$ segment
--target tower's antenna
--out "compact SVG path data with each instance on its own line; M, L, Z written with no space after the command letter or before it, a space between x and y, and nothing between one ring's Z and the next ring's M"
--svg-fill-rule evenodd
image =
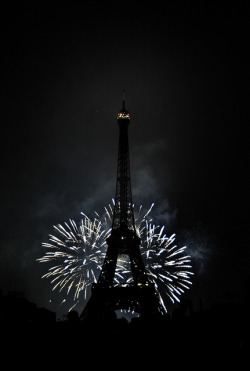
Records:
M125 96L126 94L124 89L122 95L123 103L122 110L125 111Z

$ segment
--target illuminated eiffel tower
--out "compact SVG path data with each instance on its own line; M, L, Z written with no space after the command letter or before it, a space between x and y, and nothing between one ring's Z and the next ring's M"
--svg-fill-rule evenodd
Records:
M81 315L81 319L93 317L94 318L103 318L111 312L121 309L134 311L138 313L142 316L152 316L165 313L159 302L154 285L149 279L144 265L140 250L140 245L141 241L136 231L134 217L131 187L128 134L128 129L130 121L130 116L129 112L125 110L125 94L123 91L123 104L122 109L118 114L119 138L118 159L116 189L111 236L106 241L108 246L105 259L97 283L93 283L92 287L91 296L84 309ZM129 260L131 264L132 284L118 284L114 282L114 278L118 257L121 257Z

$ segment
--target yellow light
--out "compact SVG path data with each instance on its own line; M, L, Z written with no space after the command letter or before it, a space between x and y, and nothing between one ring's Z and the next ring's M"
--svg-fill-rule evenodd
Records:
M121 112L119 113L118 114L118 118L122 118L123 120L123 118L130 119L130 114L128 113Z

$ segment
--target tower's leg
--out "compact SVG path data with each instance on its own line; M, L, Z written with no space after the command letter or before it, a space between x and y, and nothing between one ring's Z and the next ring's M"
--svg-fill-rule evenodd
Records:
M110 286L114 285L113 284L116 266L117 262L118 254L118 250L112 246L110 248L109 246L106 255L98 281L101 285Z
M153 284L148 284L144 285L123 287L124 286L106 287L101 285L98 283L92 285L92 294L81 316L81 319L89 319L102 320L106 318L117 310L124 309L134 311L140 314L141 316L150 318L164 314L164 311L160 304Z

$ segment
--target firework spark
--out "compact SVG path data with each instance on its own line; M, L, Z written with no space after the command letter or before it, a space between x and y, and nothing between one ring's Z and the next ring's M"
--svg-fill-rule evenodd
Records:
M96 212L96 216L93 221L86 214L81 213L83 217L79 226L79 228L73 220L54 226L57 235L49 235L50 242L41 244L48 250L44 256L37 260L41 262L55 263L42 278L49 278L53 286L53 290L66 291L67 296L72 291L74 304L72 308L84 297L85 301L92 283L97 281L106 253L107 248L106 239L110 236L111 230L113 210L110 204L105 210L104 216L100 217ZM175 238L174 234L168 237L164 234L164 227L153 225L150 215L153 205L153 203L146 213L142 213L142 206L135 214L135 222L137 232L141 239L141 252L149 279L153 282L158 293L161 303L166 311L165 302L165 297L170 299L173 303L180 300L179 297L191 284L190 277L193 273L191 271L191 257L183 254L186 247L179 248L174 244ZM124 283L128 285L133 284L133 280L129 267L130 261L123 256L118 257L114 280L114 284ZM83 290L83 297L79 296Z

